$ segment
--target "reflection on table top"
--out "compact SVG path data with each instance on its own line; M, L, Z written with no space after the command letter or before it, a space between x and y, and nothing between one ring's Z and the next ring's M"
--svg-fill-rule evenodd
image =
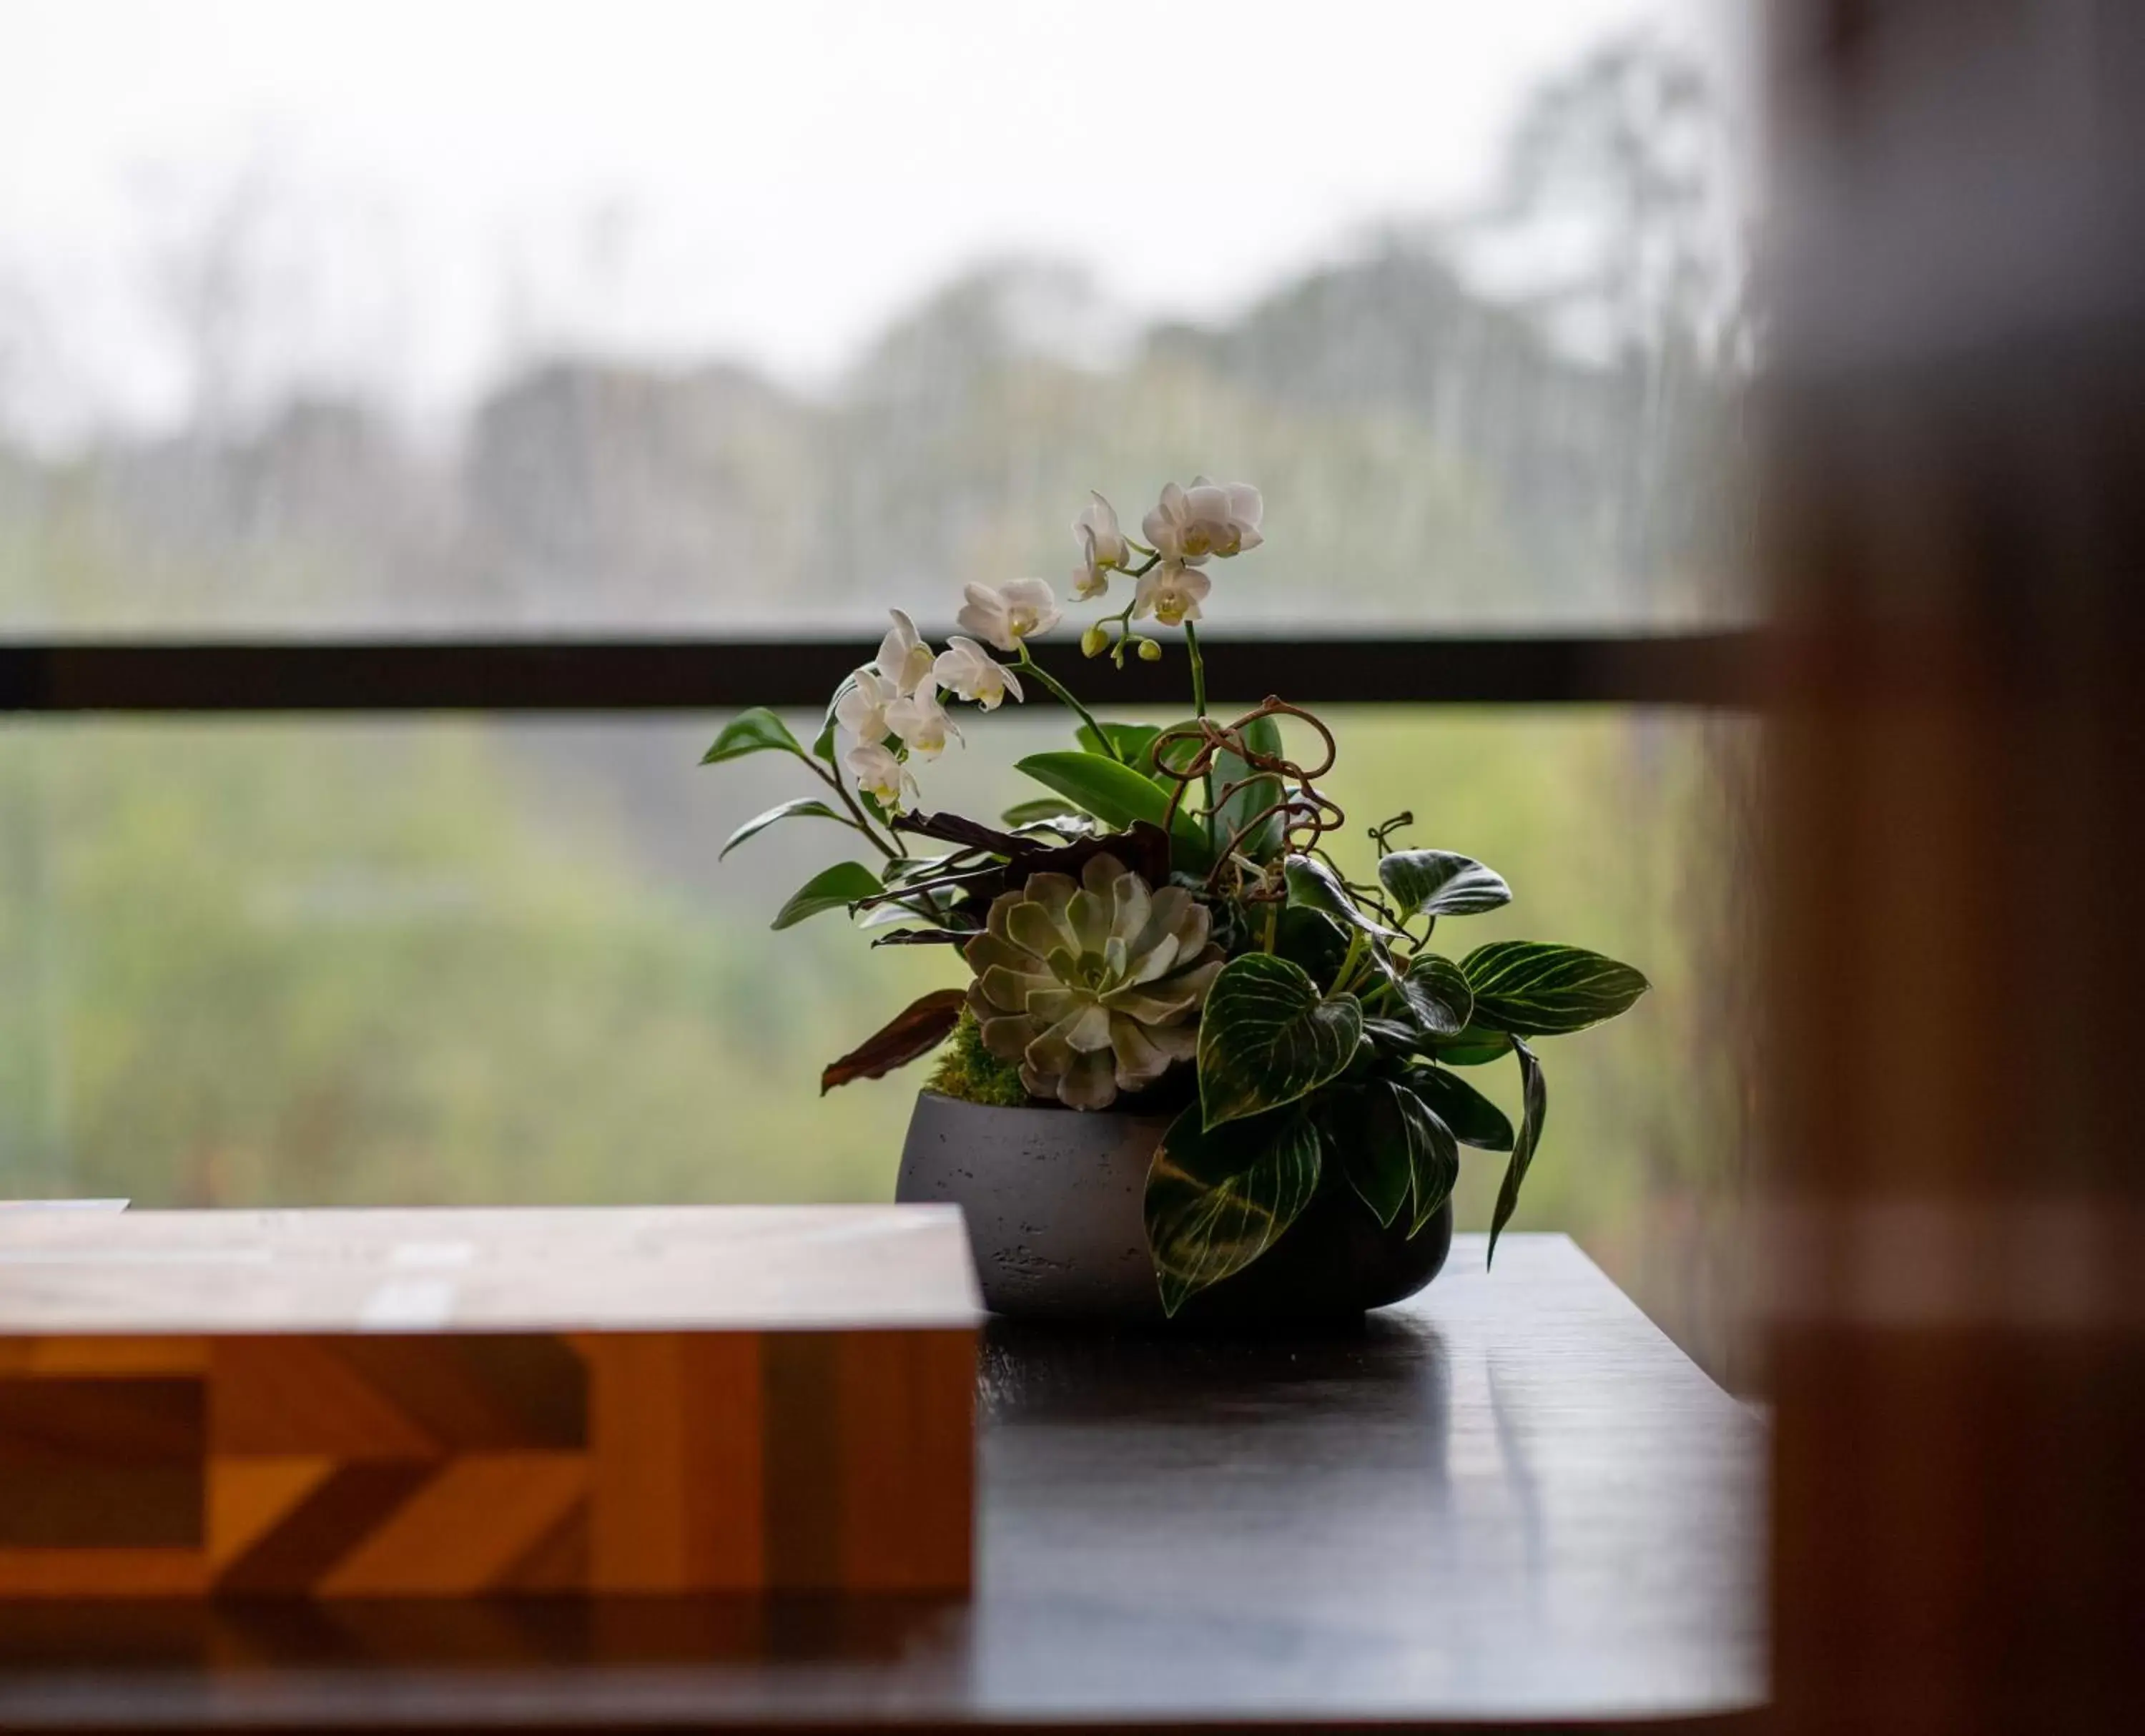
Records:
M1421 1296L1343 1336L1180 1340L992 1327L984 1346L979 1584L973 1604L779 1603L0 1609L0 1725L102 1728L730 1725L839 1723L1110 1724L1734 1719L1761 1697L1759 1425L1669 1343L1565 1237L1509 1237L1489 1276L1481 1237L1460 1237L1445 1274Z

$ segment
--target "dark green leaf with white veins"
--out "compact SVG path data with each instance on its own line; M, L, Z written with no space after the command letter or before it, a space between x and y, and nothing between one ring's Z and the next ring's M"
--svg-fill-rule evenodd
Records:
M748 709L732 720L721 732L700 763L705 764L715 764L761 751L780 750L806 758L805 750L776 714L765 707Z
M1421 953L1412 959L1396 984L1401 997L1423 1029L1437 1037L1456 1037L1466 1029L1473 1017L1474 995L1461 967L1450 960L1436 954Z
M1411 1235L1417 1232L1449 1198L1460 1171L1455 1135L1405 1084L1376 1079L1361 1087L1341 1089L1321 1102L1321 1114L1330 1155L1338 1159L1351 1185L1382 1225L1389 1226L1406 1211Z
M829 868L811 879L786 903L771 926L778 931L828 910L849 907L883 891L879 878L872 870L856 862L845 862Z
M1514 1043L1523 1079L1523 1117L1494 1209L1486 1266L1492 1263L1498 1238L1515 1211L1521 1186L1540 1144L1546 1114L1545 1084L1538 1060L1523 1042Z
M1296 1110L1205 1129L1196 1105L1183 1111L1170 1126L1151 1164L1144 1198L1146 1229L1166 1313L1173 1316L1189 1296L1243 1268L1267 1250L1308 1204L1318 1185L1321 1161L1319 1138L1306 1117Z
M739 826L729 837L719 853L719 861L739 845L782 819L794 817L814 817L844 822L847 818L822 802L805 797L787 802L761 813Z
M1275 914L1275 953L1300 965L1321 983L1331 983L1346 959L1349 946L1344 931L1331 919L1316 912L1299 908L1282 908Z
M1421 1067L1411 1071L1407 1082L1464 1145L1495 1152L1510 1152L1515 1142L1514 1130L1502 1111L1491 1101L1456 1076L1437 1067Z
M1499 874L1470 858L1444 851L1422 849L1397 852L1383 858L1379 865L1379 878L1405 915L1445 916L1477 913L1498 908L1510 902L1510 888Z
M1403 938L1359 908L1351 895L1332 869L1314 858L1300 855L1290 857L1284 868L1287 904L1293 908L1315 910L1380 939Z
M1441 1065L1455 1067L1486 1065L1511 1052L1515 1039L1505 1032L1472 1023L1453 1038L1431 1037L1427 1043L1428 1052Z
M1614 1017L1630 1007L1650 986L1633 967L1582 948L1540 943L1510 941L1490 943L1471 953L1461 965L1476 997L1476 1022L1521 1036L1566 1034Z
M1272 955L1252 953L1231 961L1215 978L1202 1013L1198 1047L1198 1073L1205 1126L1211 1128L1289 1103L1335 1077L1350 1064L1362 1034L1362 1010L1353 994L1325 996L1301 967Z

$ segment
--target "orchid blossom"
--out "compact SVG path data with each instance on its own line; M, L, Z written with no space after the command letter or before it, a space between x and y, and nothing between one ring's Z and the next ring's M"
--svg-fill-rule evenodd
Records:
M1200 475L1187 490L1171 483L1164 485L1158 505L1144 516L1142 527L1147 540L1166 561L1197 566L1212 555L1227 558L1259 546L1263 540L1259 527L1262 516L1262 500L1258 490L1247 484L1217 484Z
M883 639L874 665L880 676L893 686L893 698L911 694L929 678L934 656L929 646L920 639L910 617L900 609L890 609L892 626Z
M938 696L936 681L928 678L913 693L902 696L886 708L886 724L912 755L933 759L944 750L949 734L958 736Z
M843 755L843 764L861 791L889 810L903 811L915 807L920 796L916 782L900 759L878 741L858 742Z
M1019 651L1023 639L1048 632L1063 618L1053 592L1046 582L1034 579L1018 579L996 589L973 583L964 587L966 602L957 615L958 625L1008 654Z
M1131 613L1135 619L1152 615L1164 626L1177 626L1201 618L1201 604L1212 589L1212 579L1198 568L1165 559L1140 578Z
M1130 546L1121 531L1115 510L1099 492L1091 491L1091 500L1073 521L1072 530L1082 559L1072 575L1072 595L1083 601L1102 597L1107 592L1109 570L1126 569L1130 560Z
M859 742L879 743L891 732L888 709L901 697L893 681L883 675L874 665L865 665L853 674L850 684L836 702L834 715L838 724Z
M1024 702L1024 694L1014 673L998 663L973 639L957 634L949 639L948 650L939 654L933 666L933 680L965 701L978 704L986 712L996 709L1008 694L1018 702Z

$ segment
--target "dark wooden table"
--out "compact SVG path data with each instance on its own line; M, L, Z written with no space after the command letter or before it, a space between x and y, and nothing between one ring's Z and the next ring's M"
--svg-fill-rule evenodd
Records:
M1491 1276L1481 1237L1460 1237L1446 1273L1422 1296L1342 1336L1173 1341L993 1329L985 1348L980 1576L973 1604L766 1604L47 1609L0 1606L0 1727L43 1729L973 1726L1501 1725L1740 1724L1762 1697L1760 1425L1691 1364L1564 1237L1510 1237Z

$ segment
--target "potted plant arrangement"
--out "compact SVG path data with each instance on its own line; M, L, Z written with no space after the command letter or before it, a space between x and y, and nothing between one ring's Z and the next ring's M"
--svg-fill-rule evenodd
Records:
M806 817L849 828L874 859L844 861L816 875L782 907L774 928L845 909L883 945L941 945L957 953L965 981L923 996L823 1072L823 1091L943 1052L911 1122L898 1196L963 1206L988 1304L1000 1313L1117 1318L1291 1318L1359 1313L1420 1289L1444 1261L1462 1145L1505 1154L1490 1248L1510 1220L1544 1133L1547 1094L1534 1042L1620 1015L1649 985L1632 967L1577 947L1504 940L1454 955L1433 946L1440 923L1508 903L1505 880L1468 856L1400 843L1408 813L1371 825L1376 881L1350 879L1326 845L1346 817L1318 785L1338 758L1333 732L1312 713L1277 697L1227 719L1210 712L1198 631L1215 563L1247 555L1262 542L1258 490L1201 479L1165 487L1134 538L1097 494L1074 520L1073 598L1097 602L1122 579L1130 594L1083 633L1082 652L1118 665L1166 654L1155 628L1181 629L1192 714L1171 728L1103 721L1035 661L1028 645L1063 619L1053 588L1037 579L968 587L956 635L936 652L898 610L875 658L843 681L809 746L767 709L744 713L720 733L704 764L769 750L792 754L824 788L747 820L723 853L779 821ZM1043 793L989 823L924 808L916 773L961 737L957 708L990 711L1034 694L1052 695L1072 713L1074 745L1018 762ZM1466 1081L1463 1071L1510 1057L1522 1081L1519 1125Z

